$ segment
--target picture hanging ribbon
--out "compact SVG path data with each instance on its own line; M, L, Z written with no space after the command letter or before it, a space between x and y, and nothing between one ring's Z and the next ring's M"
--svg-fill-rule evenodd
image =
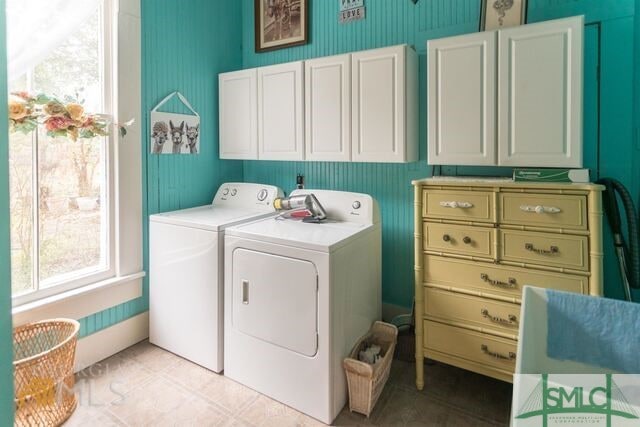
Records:
M200 150L200 116L186 99L180 92L176 91L169 94L152 109L150 116L151 121L150 126L150 145L152 154L198 154ZM161 112L157 110L175 96L177 96L183 105L193 113L193 115Z

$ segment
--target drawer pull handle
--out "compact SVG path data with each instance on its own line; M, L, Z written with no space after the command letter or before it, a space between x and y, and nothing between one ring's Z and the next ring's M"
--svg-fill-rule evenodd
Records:
M539 214L547 213L552 214L556 214L561 212L561 209L557 207L549 206L535 205L537 206L529 205L521 205L520 208L522 211L529 212L533 212Z
M455 201L442 201L439 203L441 207L457 209L456 208L468 209L473 207L473 204L469 202L459 201L461 202Z
M545 249L535 248L533 244L531 243L526 243L524 248L528 251L535 252L535 253L544 255L555 254L559 252L559 248L556 246L550 246L550 248L549 249Z
M482 316L496 323L511 325L517 323L517 318L515 315L509 314L507 319L498 316L494 316L489 313L488 309L481 309L481 312Z
M451 239L450 235L446 234L444 234L442 238L443 240L443 241L447 242L451 241Z
M494 352L489 349L487 345L483 344L482 343L481 348L482 352L497 359L504 360L513 360L516 358L516 354L513 352L509 352L508 355L504 355L498 352Z
M509 278L507 282L491 279L490 278L487 274L483 273L481 275L481 279L485 282L490 284L491 285L500 287L511 288L515 288L517 284L516 279L514 278Z
M470 237L466 236L463 238L463 242L468 245L472 243L472 239Z

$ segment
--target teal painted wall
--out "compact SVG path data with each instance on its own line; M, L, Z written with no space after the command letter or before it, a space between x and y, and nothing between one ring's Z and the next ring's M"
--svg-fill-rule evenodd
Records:
M11 344L12 340L10 256L10 247L9 206L8 140L8 119L0 120L0 218L4 218L0 223L0 341L2 349L0 353L0 425L5 426L13 425L13 377ZM0 99L7 100L7 92L5 18L5 0L0 0ZM7 117L7 106L6 102L0 102L0 117Z
M410 181L431 174L426 162L426 119L425 96L421 96L420 115L420 162L402 165L285 162L225 161L218 160L217 74L226 71L402 43L414 44L420 56L420 92L425 94L425 44L428 39L477 31L480 2L473 0L420 0L416 6L409 1L367 0L367 20L344 26L337 24L338 0L311 1L311 41L308 45L257 55L253 49L253 1L230 2L190 1L188 8L180 0L142 0L143 123L148 121L148 111L167 93L179 89L202 115L202 153L197 157L150 156L145 142L143 181L146 196L144 200L145 270L148 264L147 214L207 203L220 182L236 180L255 181L276 184L287 190L293 188L296 172L305 173L308 187L328 188L371 193L380 203L384 222L383 233L384 278L383 299L388 303L409 306L412 298L412 196ZM614 1L586 0L529 0L529 22L581 14L586 14L585 47L585 162L596 176L612 176L622 180L638 195L640 157L632 139L633 76L632 72L633 0ZM88 335L145 311L148 307L148 283L146 279L144 297L81 319L82 335ZM606 294L620 298L619 281L611 250L606 250ZM509 174L508 169L446 168L447 173L470 174ZM165 110L182 112L176 102ZM148 128L144 126L143 140L147 142ZM2 265L0 271L9 273L8 267Z
M339 0L311 1L310 43L303 46L259 54L254 52L254 29L253 0L243 0L243 68L247 68L404 43L414 45L420 57L420 162L403 165L244 161L244 180L278 185L287 191L294 187L296 173L304 173L308 188L329 188L370 193L379 201L383 220L383 302L409 307L413 297L412 206L411 179L429 176L431 171L426 162L426 40L477 31L479 19L480 0L420 0L415 6L410 0L365 0L367 19L344 26L337 22ZM633 150L632 134L633 78L632 72L634 0L529 0L528 23L581 14L586 15L585 48L585 165L592 169L592 177L609 176L621 179L637 196L639 188L632 159L638 159L638 152ZM615 297L623 296L608 233L606 239L607 246L605 271L607 295ZM509 169L489 168L445 168L448 174L510 174Z
M141 0L142 14L142 110L144 162L143 166L144 208L144 267L148 272L148 215L155 213L210 203L215 191L222 182L242 180L242 161L221 161L218 157L218 113L217 74L241 68L241 4L234 1L191 0L187 2L176 0ZM150 110L168 94L177 90L181 92L201 116L201 153L196 156L166 156L150 155L148 143L149 136L148 123ZM81 336L88 335L148 310L148 278L145 278L143 297L81 319ZM163 111L188 113L175 99L163 107Z
M634 65L634 116L633 139L635 152L633 156L633 169L636 173L634 178L633 178L636 183L640 183L640 13L636 13L634 21L634 56L635 60ZM640 11L640 0L636 0L635 5L636 11ZM636 301L640 301L637 290L635 294ZM638 199L640 199L640 194L638 194ZM640 209L640 206L636 205L636 207Z
M634 67L634 81L635 85L634 96L634 141L635 145L634 166L636 173L635 181L640 183L640 13L635 14L634 50L634 56L635 60ZM640 11L640 0L635 0L636 11Z

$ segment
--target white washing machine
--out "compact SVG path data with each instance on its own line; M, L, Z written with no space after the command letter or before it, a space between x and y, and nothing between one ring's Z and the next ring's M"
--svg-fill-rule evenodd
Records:
M367 332L373 322L381 317L381 229L377 204L369 195L332 191L295 190L291 195L313 193L326 210L329 220L319 224L272 217L228 228L225 235L225 375L323 422L331 423L346 403L347 391L342 361L360 336Z
M211 205L165 213L150 215L150 342L216 372L223 371L223 282L224 230L229 226L275 214L272 201L283 194L278 187L244 183L226 183L219 188Z

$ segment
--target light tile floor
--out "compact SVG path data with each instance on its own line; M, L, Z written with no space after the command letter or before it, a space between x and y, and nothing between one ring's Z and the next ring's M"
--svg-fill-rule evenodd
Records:
M218 375L144 341L77 374L78 409L64 426L199 426L250 427L324 426L324 424L222 376ZM512 386L509 384L439 363L428 363L425 367L425 389L419 393L414 386L414 364L394 360L390 379L370 419L349 411L347 406L333 423L337 426L448 426L452 427L477 426L508 426Z

